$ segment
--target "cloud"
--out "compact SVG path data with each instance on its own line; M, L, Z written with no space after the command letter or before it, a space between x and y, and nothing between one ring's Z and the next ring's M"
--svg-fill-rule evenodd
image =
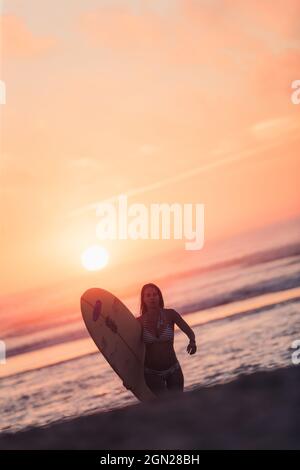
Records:
M266 140L267 139L280 138L291 135L299 134L300 126L298 121L295 117L291 116L284 116L261 121L256 123L252 126L251 131L255 137Z
M0 28L2 35L2 53L4 58L33 58L41 56L53 49L57 42L54 37L44 36L35 36L29 29L22 18L15 15L8 14L0 16Z
M131 9L124 6L105 6L82 13L78 19L77 26L90 47L95 49L98 58L117 59L124 69L123 78L130 69L132 73L132 83L139 77L139 84L135 86L133 93L137 94L147 81L149 76L153 76L153 85L159 90L167 83L168 89L158 98L164 100L174 91L176 101L185 109L191 105L191 109L201 106L211 107L218 101L225 105L239 102L247 104L249 110L247 119L255 121L258 108L262 114L271 112L278 113L278 108L283 102L290 103L290 83L298 78L300 61L299 34L295 18L300 16L300 4L298 0L280 1L276 2L271 11L265 2L256 3L251 0L236 3L229 0L218 2L205 2L197 0L179 0L171 14L162 16L152 10L142 9L139 14L134 14ZM143 103L148 94L144 93Z
M126 52L152 50L156 45L161 44L166 40L167 32L165 28L167 25L162 17L150 12L146 14L135 15L129 8L123 7L107 7L103 6L95 10L81 14L78 20L78 24L79 28L90 41L93 45L106 48L112 51Z
M99 162L96 160L91 158L85 157L81 157L83 158L73 158L67 161L68 166L78 169L90 169L95 168L99 166Z
M282 44L288 47L293 44L294 40L299 41L299 27L300 5L299 0L278 0L272 4L272 9L269 2L254 2L250 0L234 3L229 0L225 0L224 3L225 8L231 8L233 16L239 22L255 36L263 38L267 41L272 40L279 43L282 41Z
M198 23L188 24L184 18L179 20L173 17L163 17L152 11L144 11L138 15L133 14L130 8L123 7L101 7L95 10L83 13L78 20L79 28L91 45L112 53L136 57L142 60L151 59L155 62L164 62L170 64L197 63L206 59L207 35L210 36L210 53L211 55L213 34L209 25L208 11L204 9L198 17ZM205 41L201 40L205 37Z
M158 147L154 145L150 144L143 144L140 148L140 152L145 155L149 155L149 156L154 154L157 153L158 149Z
M225 65L232 62L227 54L228 50L239 51L240 55L268 51L277 46L288 47L289 43L297 46L295 14L300 13L299 0L290 0L288 8L285 2L280 2L273 7L271 14L268 6L263 6L248 0L237 5L231 1L225 0L221 3L204 3L197 0L179 0L177 4L177 12L164 17L151 10L144 9L138 14L133 14L132 9L121 6L102 7L82 13L78 20L78 27L92 45L114 53L138 56L141 59L152 56L153 60L164 61L169 64L215 64L216 60Z
M134 188L122 193L128 197L130 197L160 189L160 188L186 180L198 175L218 169L234 163L253 160L256 156L270 151L274 151L281 142L279 138L275 139L270 139L261 145L256 144L251 147L233 152L225 149L221 152L219 148L216 152L212 151L212 154L217 154L222 157L199 166L188 169L187 170L159 181L142 186ZM114 203L121 194L116 194L108 198L100 201L94 202L69 212L69 217L79 216L86 212L97 210L98 206L103 203ZM293 139L289 140L299 142L299 133L296 133Z

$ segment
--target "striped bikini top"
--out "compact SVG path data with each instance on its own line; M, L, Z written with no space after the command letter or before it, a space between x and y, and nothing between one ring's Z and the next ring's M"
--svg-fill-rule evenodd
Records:
M149 317L145 315L145 318L143 318L143 343L154 343L172 341L174 338L174 329L172 324L166 322L166 313L161 308L156 327L157 335L151 331L151 325L150 327Z

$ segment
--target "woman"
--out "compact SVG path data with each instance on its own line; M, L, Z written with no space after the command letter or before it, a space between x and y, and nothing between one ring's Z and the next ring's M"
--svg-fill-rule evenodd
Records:
M156 396L164 395L166 391L183 391L184 387L184 379L181 367L177 359L174 349L174 324L176 323L183 332L189 337L190 341L187 347L188 354L194 354L196 350L195 334L189 326L177 312L173 309L168 309L164 308L164 302L162 294L159 288L155 284L149 283L144 285L141 291L141 315L137 319L140 323L142 327L142 339L146 346L144 366L144 374L146 383Z

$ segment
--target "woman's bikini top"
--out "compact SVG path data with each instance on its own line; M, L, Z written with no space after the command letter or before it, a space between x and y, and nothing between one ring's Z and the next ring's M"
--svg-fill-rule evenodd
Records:
M162 308L158 317L157 326L158 335L156 336L149 328L149 319L146 315L143 319L143 342L148 344L153 343L172 341L174 338L174 329L170 323L166 323L166 313Z

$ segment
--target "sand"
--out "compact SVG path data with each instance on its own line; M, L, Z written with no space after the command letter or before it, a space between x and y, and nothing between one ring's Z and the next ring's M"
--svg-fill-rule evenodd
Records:
M99 449L111 450L118 449L171 450L232 449L300 449L300 366L255 373L251 375L244 375L232 382L211 387L202 387L149 404L139 403L122 409L85 416L70 420L52 424L46 427L34 428L17 433L0 435L0 449Z

